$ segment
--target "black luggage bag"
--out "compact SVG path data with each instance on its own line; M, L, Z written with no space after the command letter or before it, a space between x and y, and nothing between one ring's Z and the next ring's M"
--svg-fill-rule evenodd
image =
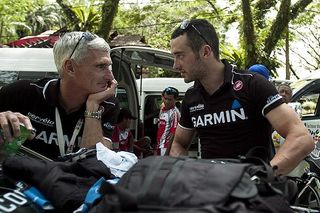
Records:
M280 213L292 212L286 194L288 194L288 187L286 177L275 177L270 166L257 159L234 160L230 159L204 160L206 159L193 159L180 157L156 156L152 156L138 162L124 175L116 185L112 185L105 183L100 189L100 193L104 195L101 200L95 203L89 212L95 213L118 212L208 212L214 213L219 212L247 213L254 212L282 212Z

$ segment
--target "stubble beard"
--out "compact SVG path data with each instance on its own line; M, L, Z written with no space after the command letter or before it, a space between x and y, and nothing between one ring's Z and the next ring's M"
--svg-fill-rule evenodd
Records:
M201 61L201 59L200 58L196 58L196 59L192 67L190 67L188 74L189 75L185 75L184 80L185 83L189 83L193 81L200 80L201 73L204 71L202 71L203 67Z

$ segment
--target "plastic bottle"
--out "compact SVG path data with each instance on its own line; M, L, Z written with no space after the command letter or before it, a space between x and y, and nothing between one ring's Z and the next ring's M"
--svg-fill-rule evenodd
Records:
M31 131L27 129L26 128L23 124L20 124L20 132L21 132L20 136L14 138L12 142L6 141L7 140L3 140L3 133L1 128L0 131L0 137L1 137L0 141L4 141L3 142L1 145L1 152L8 156L16 154L21 145L23 144L30 135L31 133Z

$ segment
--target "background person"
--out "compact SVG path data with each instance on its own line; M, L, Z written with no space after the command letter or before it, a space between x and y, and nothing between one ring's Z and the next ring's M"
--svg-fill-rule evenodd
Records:
M102 142L107 147L111 148L111 140L110 140L119 110L118 102L115 96L117 83L113 75L111 68L112 62L110 56L110 47L106 41L96 35L86 32L71 32L66 34L56 42L53 49L54 59L60 78L58 79L43 79L36 82L26 81L19 81L2 87L0 91L0 127L3 129L5 138L10 141L20 134L19 123L23 123L28 129L35 128L37 133L33 139L24 143L25 146L49 158L54 159L66 153L73 152L82 147L88 148L94 145L98 142Z
M291 87L287 84L280 84L278 87L278 91L279 93L282 97L285 103L289 103L291 101L292 95L292 91Z
M239 70L225 60L220 60L219 51L219 40L214 28L208 21L201 19L186 20L172 33L170 45L174 60L174 69L178 70L186 83L195 81L195 85L186 92L181 108L181 119L176 130L170 153L171 156L186 155L193 136L197 130L201 145L201 158L236 158L240 155L244 155L255 146L264 147L271 165L277 168L276 174L283 175L288 173L315 148L311 136L295 113L283 100L274 86L261 75L253 75L249 72ZM285 143L273 157L272 152L272 127L286 139Z
M153 154L150 145L151 141L149 137L146 136L142 138L137 141L134 141L134 138L130 130L131 122L133 120L137 119L137 117L133 116L130 110L126 108L121 108L119 113L118 120L116 125L112 136L113 150L116 151L124 151L133 152L140 158L148 156Z
M249 67L248 71L258 73L268 80L270 81L273 79L270 76L270 72L268 68L262 64L254 64L256 65L251 65L253 66Z
M162 155L168 154L167 149L170 150L171 144L172 143L176 128L180 119L180 112L178 108L176 107L176 103L179 96L179 92L176 88L172 87L168 87L163 90L162 95L162 103L160 109L158 126L157 135L157 153L155 154L159 155L164 156Z

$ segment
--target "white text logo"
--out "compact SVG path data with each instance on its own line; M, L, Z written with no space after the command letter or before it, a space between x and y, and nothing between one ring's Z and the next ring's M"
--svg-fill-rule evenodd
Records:
M239 120L244 120L248 119L247 116L246 116L243 108L239 108L238 111L234 109L225 111L222 111L218 113L207 114L196 116L198 117L193 117L191 118L195 127L210 126L219 124L224 123L228 123L235 122Z

